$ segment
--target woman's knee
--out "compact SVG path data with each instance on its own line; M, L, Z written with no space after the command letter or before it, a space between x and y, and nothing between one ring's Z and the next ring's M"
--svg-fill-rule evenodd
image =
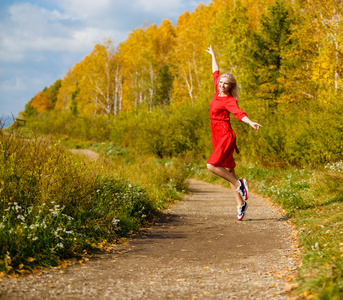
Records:
M211 172L213 172L215 167L211 164L207 164L207 169Z

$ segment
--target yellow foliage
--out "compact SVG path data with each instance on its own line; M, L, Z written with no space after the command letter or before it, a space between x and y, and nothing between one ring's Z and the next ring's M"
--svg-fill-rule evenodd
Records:
M37 109L38 113L39 112L47 111L52 109L52 104L50 99L45 91L41 92L38 92L34 97L32 101L31 106Z

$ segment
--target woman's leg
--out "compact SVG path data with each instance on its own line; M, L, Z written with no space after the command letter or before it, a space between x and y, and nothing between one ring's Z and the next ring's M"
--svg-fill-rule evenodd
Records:
M230 182L231 187L234 193L237 203L237 205L241 207L242 205L243 207L244 203L241 196L236 190L240 185L240 183L237 178L235 172L234 168L230 168L220 167L209 164L207 164L207 167L209 171L217 175Z

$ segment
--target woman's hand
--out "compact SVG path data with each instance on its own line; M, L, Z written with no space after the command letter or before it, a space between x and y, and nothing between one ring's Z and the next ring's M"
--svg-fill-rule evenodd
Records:
M215 55L211 45L210 46L207 50L204 50L213 56Z
M248 125L252 126L257 132L260 128L261 127L263 126L255 122L248 123L250 124Z
M257 131L263 126L259 124L250 120L247 116L244 116L242 119L243 122L248 124L253 127L256 131Z
M212 72L219 71L219 67L216 60L215 54L213 50L211 44L210 47L206 50L205 51L209 53L210 55L211 53L212 59Z

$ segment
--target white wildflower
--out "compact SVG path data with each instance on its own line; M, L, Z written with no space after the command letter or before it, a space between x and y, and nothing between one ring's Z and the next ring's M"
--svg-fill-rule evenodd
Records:
M117 224L121 221L119 219L113 218L112 222L113 226L117 226Z
M17 218L24 222L25 221L25 217L22 215L18 215Z

